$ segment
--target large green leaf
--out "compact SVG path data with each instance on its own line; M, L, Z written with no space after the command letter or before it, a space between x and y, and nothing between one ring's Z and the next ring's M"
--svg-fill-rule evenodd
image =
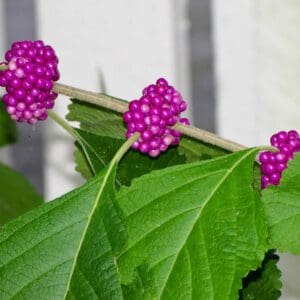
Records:
M277 264L279 257L272 252L274 251L269 251L266 255L261 267L258 270L250 272L244 280L244 287L240 294L240 300L272 300L279 299L281 294L280 289L281 291L282 284L280 280L281 275L281 271L277 268Z
M252 185L253 177L253 162L257 149L251 149L212 160L177 166L154 172L134 180L131 186L122 188L117 195L118 202L124 213L129 239L127 247L118 258L118 262L123 283L130 282L134 276L134 269L146 260L158 292L157 299L236 299L242 284L242 279L251 270L255 270L263 259L267 246L267 230L263 220L263 213L258 191L253 189Z
M76 129L78 133L85 142L77 145L78 148L75 153L76 161L77 165L76 169L86 178L90 178L96 174L107 165L124 141L123 139L118 139L96 135L79 129ZM167 152L163 153L157 158L153 159L136 151L128 151L120 163L117 170L116 181L118 186L123 185L129 185L132 179L140 176L151 171L185 163L185 156L178 154L177 148L170 148Z
M110 299L122 299L122 291L114 257L124 242L124 231L114 197L114 180L116 163L112 163L98 175L81 187L52 202L45 205L21 217L16 219L4 226L0 233L0 299Z
M9 167L4 165L5 164L0 163L0 226L12 219L22 214L43 203L42 197L38 195L34 187L23 176Z
M17 138L17 134L16 125L14 121L12 121L6 111L5 106L1 99L0 100L0 146L13 143L15 142Z
M270 186L262 192L262 199L267 220L269 228L270 236L269 243L271 248L278 249L282 252L290 252L296 254L300 254L300 154L296 154L294 159L288 162L288 167L284 172L279 186Z

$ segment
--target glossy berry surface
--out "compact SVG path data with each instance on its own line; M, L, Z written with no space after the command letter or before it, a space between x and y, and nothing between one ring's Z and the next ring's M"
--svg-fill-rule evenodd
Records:
M20 41L12 44L11 49L6 52L5 57L7 69L0 72L0 86L5 87L7 92L2 98L6 106L6 110L13 120L20 122L26 122L29 124L34 124L47 118L47 110L53 108L57 94L52 91L53 83L59 79L60 75L57 67L58 63L58 59L55 52L51 46L45 45L43 41Z
M151 157L157 157L162 152L166 151L170 146L179 144L181 133L171 128L174 125L178 122L180 122L185 125L190 125L189 119L180 117L180 113L186 110L187 105L178 91L175 90L173 86L169 85L166 79L161 78L156 81L156 84L152 84L143 89L142 95L139 99L131 101L129 105L129 110L124 113L123 118L124 121L127 125L127 130L126 135L127 139L131 137L134 132L140 132L140 138L132 146L133 149L138 150L142 153L147 154Z
M279 152L275 153L269 151L265 151L259 154L259 159L261 166L261 170L262 174L261 181L261 186L263 190L270 185L279 185L282 173L287 167L288 161L292 159L295 152L300 152L300 140L298 132L293 130L287 132L285 131L281 131L271 137L270 141L272 146L278 148Z

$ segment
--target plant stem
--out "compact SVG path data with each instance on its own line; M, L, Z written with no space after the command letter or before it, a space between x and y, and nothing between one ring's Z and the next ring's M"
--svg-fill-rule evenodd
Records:
M121 160L124 155L129 149L134 142L137 141L140 136L140 133L138 132L136 132L127 140L123 144L119 149L115 155L112 162L110 163L116 162L117 164Z
M54 92L89 103L99 106L121 113L123 113L128 110L128 104L126 101L101 93L97 93L84 90L74 87L58 83L55 83L53 89ZM247 147L226 139L220 137L210 132L191 126L187 126L180 123L177 123L173 128L181 132L185 135L189 136L195 139L200 140L206 143L214 145L233 152L242 150L247 148ZM0 64L0 71L8 69L6 64Z
M53 90L57 93L71 97L79 100L106 108L121 113L123 113L128 110L128 102L105 94L92 92L80 89L62 84L56 83L54 86ZM247 148L246 147L234 142L220 137L216 135L205 130L201 129L191 126L187 126L180 123L177 123L173 128L181 132L186 135L201 141L223 148L230 151L239 151Z
M80 144L84 151L88 160L88 162L91 168L91 170L95 171L92 163L88 158L90 157L89 156L86 152L86 148L87 148L92 152L94 153L96 157L99 156L95 152L92 146L84 139L77 132L74 128L70 126L68 122L67 122L58 115L52 110L49 110L48 113L49 116L65 130ZM123 144L116 154L113 159L114 162L118 163L134 142L140 137L140 133L136 132Z
M128 108L128 102L100 93L97 93L84 90L70 86L58 83L55 83L53 89L54 92L70 97L75 98L81 101L89 103L109 109L120 113L124 113Z
M64 129L76 140L80 142L81 142L81 138L79 134L63 119L59 116L52 110L49 110L47 111L49 116Z
M3 71L7 69L7 65L5 64L0 64L0 71Z

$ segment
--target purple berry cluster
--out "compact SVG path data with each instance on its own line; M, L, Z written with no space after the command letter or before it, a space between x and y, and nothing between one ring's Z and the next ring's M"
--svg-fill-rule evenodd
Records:
M169 146L179 144L181 133L167 126L172 126L179 122L186 125L190 124L188 119L180 117L180 113L186 110L187 105L178 91L177 91L163 78L156 80L156 84L151 84L143 90L143 95L137 100L131 101L129 105L129 111L124 112L123 119L127 126L126 139L130 138L134 132L140 132L140 137L132 146L132 148L141 152L147 154L151 157L156 157L162 152L167 150Z
M279 152L275 153L268 151L262 152L259 157L259 160L261 164L261 170L262 174L261 181L261 186L263 190L269 185L279 185L282 173L287 167L287 162L293 158L294 153L300 151L300 140L298 132L293 130L287 132L285 131L281 131L271 137L270 141L272 146L278 148Z
M44 44L43 41L20 41L12 44L11 49L6 52L5 56L7 69L0 72L0 86L5 87L7 92L2 98L6 106L6 110L13 120L20 122L26 122L30 124L34 124L39 120L44 120L48 117L47 110L53 108L57 94L52 91L53 86L53 82L58 80L60 76L57 67L58 63L58 59L52 47Z

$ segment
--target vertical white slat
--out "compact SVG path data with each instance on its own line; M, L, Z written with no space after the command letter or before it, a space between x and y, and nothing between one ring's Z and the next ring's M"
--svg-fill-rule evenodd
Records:
M300 24L300 3L292 0L283 1L261 0L231 0L227 1L213 0L213 18L216 62L215 67L217 85L218 121L219 134L250 146L268 143L269 136L280 129L300 129L300 91L299 87L300 73L300 38L298 31ZM282 272L283 286L281 299L300 299L300 289L298 277L300 268L300 262L299 257L284 254L280 254L281 259L279 265Z
M94 0L82 1L64 0L60 1L36 1L39 21L39 36L55 47L60 59L61 81L68 84L95 91L99 90L99 83L98 72L100 68L105 78L108 93L124 99L133 99L141 93L141 89L161 76L167 77L172 84L178 85L177 74L181 71L177 69L176 47L174 23L174 2L170 0L162 1L150 0L146 2L137 0L125 1L108 0L98 1ZM73 147L69 138L49 120L48 124L47 143L46 182L47 198L51 199L73 188L78 182L74 182L72 156ZM62 116L66 113L67 100L59 97L55 110ZM186 90L182 90L183 95L188 94Z
M257 87L256 68L257 70L256 33L255 0L230 0L226 1L220 0L214 0L212 10L214 39L215 55L215 63L217 106L217 130L220 135L246 145L251 145L256 144L256 137L253 133L256 127L257 122L256 109L259 100L257 91Z
M189 10L189 0L173 0L173 7L172 11L173 15L172 17L171 15L172 21L174 40L174 63L176 80L176 87L182 94L183 98L187 101L189 105L187 111L183 113L193 122L192 118L192 114L191 87L190 64L190 22L188 14Z
M0 0L0 26L2 34L0 34L0 60L1 62L3 57L4 59L5 51L6 51L5 46L5 37L6 39L5 32L5 22L4 13L5 15L4 6L4 0ZM12 163L12 159L10 151L10 149L6 147L1 147L0 150L0 160L5 163L9 165L13 164ZM4 88L0 87L0 95L3 95L5 91Z
M300 129L300 91L299 87L300 77L300 37L299 33L300 23L300 2L291 0L281 1L264 0L259 2L259 61L260 69L259 73L260 85L260 92L262 101L258 112L260 128L259 137L261 142L273 133L279 130ZM300 287L299 283L300 265L300 258L289 254L280 254L280 258L279 266L282 271L283 289L282 299L295 300L300 298Z

